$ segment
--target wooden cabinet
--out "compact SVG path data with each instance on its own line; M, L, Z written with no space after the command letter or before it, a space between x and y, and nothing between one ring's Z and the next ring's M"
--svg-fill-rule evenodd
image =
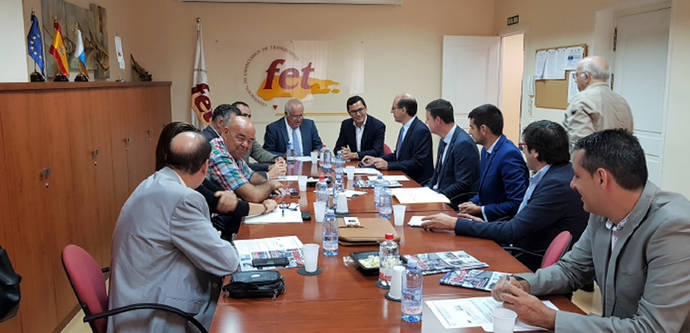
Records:
M64 322L73 312L77 303L62 267L60 256L65 245L72 243L85 247L103 267L110 264L111 235L121 206L137 184L154 171L154 154L156 141L161 129L171 119L170 82L139 83L91 82L87 83L44 83L0 84L0 177L1 181L0 196L0 243L8 252L15 268L23 278L21 285L22 299L17 317L0 325L0 332L44 332L53 330Z

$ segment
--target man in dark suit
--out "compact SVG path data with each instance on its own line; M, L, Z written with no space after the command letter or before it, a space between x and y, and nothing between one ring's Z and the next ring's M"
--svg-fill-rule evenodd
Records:
M322 147L322 143L315 125L313 121L309 119L304 119L303 115L304 111L304 106L299 99L293 98L286 102L284 109L285 116L272 123L267 125L264 137L264 143L263 148L277 155L284 155L287 150L288 144L293 144L293 148L298 156L309 156L311 151L317 151Z
M392 105L391 112L396 122L403 124L399 134L395 152L384 156L380 158L372 156L366 156L362 159L362 163L366 165L372 165L378 169L383 170L400 170L417 182L421 184L426 182L431 178L433 173L432 152L432 144L431 135L427 126L415 116L417 111L417 102L410 94L402 94L395 97Z
M227 104L220 104L213 110L212 115L212 120L210 124L203 129L202 134L209 142L216 138L220 138L222 130L229 121L231 116L240 114L240 110L234 106Z
M576 242L585 229L589 215L585 212L578 192L570 187L573 171L570 161L568 136L563 127L551 121L543 120L532 123L523 130L524 144L519 144L526 157L529 168L535 173L530 182L529 187L519 207L518 212L511 220L486 223L476 216L460 213L457 219L442 213L425 217L422 227L429 229L454 229L456 234L491 239L501 244L511 244L534 253L543 254L555 236L565 230L569 231ZM532 270L539 269L541 257L523 254L516 258Z
M449 198L453 206L470 198L479 190L479 153L476 145L468 134L454 122L453 108L450 102L442 99L431 101L426 107L426 123L432 133L441 137L438 149L436 166L432 178L426 185Z
M385 126L381 121L373 117L367 115L367 107L365 102L362 97L358 96L349 97L346 103L347 110L351 118L342 121L339 136L333 151L341 151L343 157L347 160L358 160L367 155L378 157L383 156L384 152Z
M516 213L528 186L529 174L522 155L516 146L502 134L503 126L503 118L500 110L492 104L485 104L472 110L468 116L470 123L470 134L476 143L482 145L480 168L481 172L478 194L468 201L458 206L460 212L480 217L487 221L492 221L511 218Z

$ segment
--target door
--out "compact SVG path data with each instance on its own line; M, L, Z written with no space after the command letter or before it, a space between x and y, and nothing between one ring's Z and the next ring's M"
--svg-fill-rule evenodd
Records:
M617 33L615 52L614 76L612 82L614 91L622 95L628 102L632 110L634 125L634 133L638 138L646 154L646 159L650 180L659 185L661 178L661 169L663 158L666 109L666 93L668 48L670 16L670 8L662 7L616 17Z

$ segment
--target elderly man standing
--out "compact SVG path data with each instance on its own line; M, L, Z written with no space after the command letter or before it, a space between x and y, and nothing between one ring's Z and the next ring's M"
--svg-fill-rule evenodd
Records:
M304 119L304 106L299 99L293 98L286 102L284 109L285 116L272 123L267 125L264 137L264 143L263 148L278 155L284 155L287 151L288 144L292 144L296 154L299 156L309 156L311 151L317 151L322 147L322 143L315 125L313 121L309 119Z
M172 139L166 166L147 178L135 189L122 208L113 235L109 306L111 309L135 303L158 303L173 306L191 314L208 329L211 323L220 291L221 277L234 272L238 264L237 252L230 243L222 240L209 221L209 209L203 196L193 189L201 184L206 174L210 149L209 145L201 134L183 131ZM186 320L172 314L153 310L140 310L108 317L108 332L187 332Z
M610 75L608 64L604 58L597 56L585 58L578 63L576 73L577 87L580 92L573 98L565 113L564 127L569 134L571 149L578 140L592 133L606 129L622 128L633 132L633 119L629 105L622 96L612 91L608 83Z
M208 173L208 178L221 185L224 189L233 191L241 198L250 202L261 203L273 192L282 193L282 184L274 180L268 180L258 172L254 172L242 158L248 153L255 136L255 129L252 123L245 117L234 117L221 131L222 138L211 139L211 154Z

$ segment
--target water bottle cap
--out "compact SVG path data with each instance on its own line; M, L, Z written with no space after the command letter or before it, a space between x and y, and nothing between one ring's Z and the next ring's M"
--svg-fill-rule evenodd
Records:
M417 267L417 261L413 259L408 259L407 264L407 268L410 269L416 269Z
M388 240L392 240L394 239L394 235L391 233L386 233L385 235L385 239Z
M324 180L324 178L325 180L324 175L320 175L319 177L319 181Z
M329 215L333 215L335 214L333 209L327 209L326 214Z
M322 148L325 148L327 146L324 144L323 143Z
M383 174L378 174L378 177L376 178L381 179L383 178L382 175Z

